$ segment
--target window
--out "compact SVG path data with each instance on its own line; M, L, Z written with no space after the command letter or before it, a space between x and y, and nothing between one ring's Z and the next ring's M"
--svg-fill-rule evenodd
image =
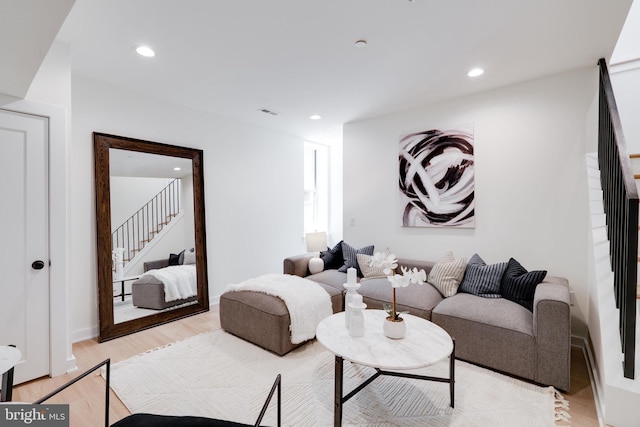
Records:
M328 231L329 193L329 181L328 177L329 165L329 147L325 145L309 142L305 142L304 155L304 233L319 231Z

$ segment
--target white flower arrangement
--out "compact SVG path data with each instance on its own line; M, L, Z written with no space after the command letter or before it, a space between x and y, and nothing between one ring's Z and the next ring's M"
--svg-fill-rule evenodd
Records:
M392 286L392 303L391 308L387 312L391 321L400 321L402 320L396 310L396 294L395 289L399 287L406 287L412 284L424 284L427 278L426 273L423 269L419 270L416 268L408 269L403 266L401 268L402 274L395 274L398 266L396 255L386 252L382 253L379 252L374 254L370 262L370 267L381 268Z

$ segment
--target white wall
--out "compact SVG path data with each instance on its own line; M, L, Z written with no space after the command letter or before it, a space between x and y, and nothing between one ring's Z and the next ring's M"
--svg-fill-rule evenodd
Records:
M588 309L587 250L588 205L584 154L594 149L597 137L593 123L597 121L595 106L597 91L597 68L593 67L499 89L422 108L344 125L344 241L358 247L374 243L377 251L388 247L400 257L437 260L449 249L457 256L471 257L476 251L488 263L506 261L513 256L528 269L547 269L550 275L567 277L576 295L577 304L572 309L574 334L586 336L586 314ZM434 128L445 128L474 123L475 141L475 189L476 229L403 228L399 219L397 179L398 139L406 133Z
M70 233L69 246L73 258L69 284L72 312L71 329L75 338L86 337L97 325L97 297L92 132L101 132L202 149L203 154L209 287L211 296L218 296L227 284L268 272L281 272L283 257L305 251L301 239L303 224L303 140L298 138L147 98L74 75L72 81L73 127L69 152L70 196L70 223L73 227Z
M167 178L131 177L111 176L110 181L111 207L111 226L113 232L165 188L173 179Z
M640 67L620 72L611 72L611 79L618 108L629 153L640 153L640 120L638 120L638 111L640 111Z
M184 213L172 219L172 221L149 243L129 262L124 265L124 276L134 276L141 275L144 271L144 263L157 260L168 260L171 254L178 254L183 250L187 250L194 247L194 235L193 221L188 221Z

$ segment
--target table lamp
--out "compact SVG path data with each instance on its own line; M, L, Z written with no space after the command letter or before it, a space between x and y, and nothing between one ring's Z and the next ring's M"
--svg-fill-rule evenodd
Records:
M323 260L319 256L321 251L327 250L327 239L326 232L315 232L313 233L306 233L305 238L308 252L313 252L314 256L309 261L308 267L311 274L315 274L321 272L324 268L324 264Z

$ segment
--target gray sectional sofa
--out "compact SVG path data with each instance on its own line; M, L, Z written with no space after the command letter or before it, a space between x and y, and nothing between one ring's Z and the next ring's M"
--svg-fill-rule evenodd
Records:
M567 392L570 385L570 349L571 331L570 300L568 282L565 278L547 276L535 289L533 312L522 306L504 298L491 299L460 292L445 299L436 288L429 284L408 286L396 289L396 301L399 311L407 311L437 324L447 331L456 341L456 358L546 385L550 385ZM335 270L326 270L310 276L307 265L311 255L305 254L286 258L284 262L284 273L305 277L321 284L334 297L344 291L343 285L346 281L346 274ZM391 301L391 284L384 278L362 280L358 291L369 308L382 308L383 303ZM423 269L429 274L434 262L398 259L399 266Z

